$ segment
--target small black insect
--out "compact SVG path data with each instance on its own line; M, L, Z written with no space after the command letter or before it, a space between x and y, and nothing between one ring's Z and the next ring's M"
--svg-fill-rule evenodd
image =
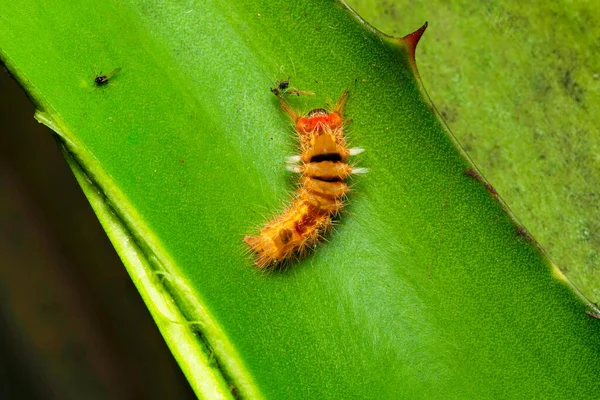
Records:
M279 81L276 82L277 86L269 90L278 97L282 97L284 95L294 95L298 96L303 95L309 95L311 96L315 94L310 91L303 91L293 87L290 87L290 77L288 76L287 80Z
M121 71L121 68L117 68L110 73L105 75L99 75L94 78L94 82L96 86L103 86L109 83L110 79L116 75Z
M285 90L289 87L289 83L290 77L288 77L288 79L284 81L279 82L278 87L281 90Z
M287 78L289 79L282 81L278 81L276 82L277 86L275 88L271 88L271 92L278 96L285 94L287 94L286 92L289 87L289 83L290 77Z

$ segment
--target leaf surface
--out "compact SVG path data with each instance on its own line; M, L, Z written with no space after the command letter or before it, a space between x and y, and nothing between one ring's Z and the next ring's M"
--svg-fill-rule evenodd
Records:
M340 3L309 0L288 4L282 1L180 2L136 1L47 5L27 0L18 5L0 5L0 57L38 104L38 119L53 128L64 143L67 159L196 392L202 397L293 398L356 398L593 397L599 385L600 322L583 313L589 305L546 258L528 234L522 230L480 176L436 114L415 73L409 42L383 36L365 24ZM295 151L293 130L268 87L290 75L294 87L316 92L316 96L289 99L295 107L306 110L333 102L345 89L351 90L346 112L350 142L367 150L355 160L372 172L355 180L347 209L336 228L314 254L283 272L262 275L254 268L241 239L282 210L294 185L283 160ZM95 75L122 68L104 87L94 86Z

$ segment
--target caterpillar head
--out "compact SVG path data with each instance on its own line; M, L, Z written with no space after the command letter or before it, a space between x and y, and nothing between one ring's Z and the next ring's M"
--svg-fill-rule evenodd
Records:
M342 120L341 115L337 112L328 113L325 109L319 108L318 109L314 109L309 112L306 117L299 118L296 123L296 130L302 134L309 134L314 132L318 133L329 130L334 131L342 125Z

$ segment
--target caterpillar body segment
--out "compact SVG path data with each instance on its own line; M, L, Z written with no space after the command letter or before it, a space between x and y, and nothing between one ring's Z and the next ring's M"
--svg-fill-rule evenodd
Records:
M361 153L365 149L347 148L343 132L342 112L348 95L346 90L330 111L320 108L312 110L305 117L292 109L282 97L278 97L282 108L294 122L300 145L300 155L287 158L287 168L292 171L301 174L299 187L292 203L282 214L268 223L257 236L246 236L244 240L256 254L255 265L262 269L278 266L295 257L302 257L319 242L332 225L332 219L344 206L344 200L349 188L345 181L352 173L367 173L366 168L355 168L346 163L350 156Z

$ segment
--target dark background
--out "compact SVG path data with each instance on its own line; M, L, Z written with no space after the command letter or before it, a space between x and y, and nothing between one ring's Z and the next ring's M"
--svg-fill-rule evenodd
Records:
M34 107L18 84L0 66L0 399L191 399L195 397L159 332L133 284L61 154L51 131L33 119Z

